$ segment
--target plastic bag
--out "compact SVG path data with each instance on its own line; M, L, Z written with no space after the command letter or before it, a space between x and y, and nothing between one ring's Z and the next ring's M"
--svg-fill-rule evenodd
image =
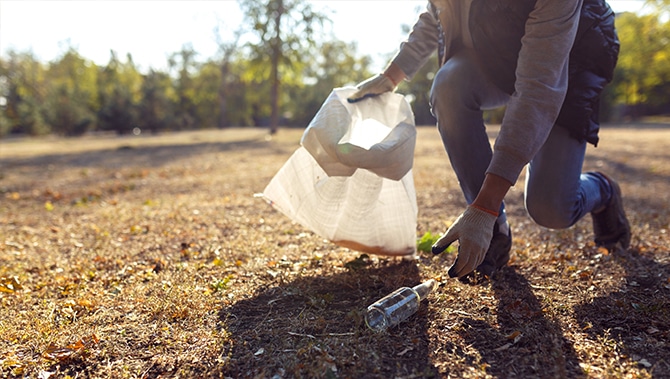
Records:
M313 119L303 135L301 142L329 176L350 176L359 168L365 168L385 178L399 180L412 168L416 135L413 113L409 104L402 95L390 92L354 103L349 103L346 99L355 92L356 88L340 88L333 90Z
M346 98L356 90L352 88L340 88L333 91L303 134L301 145L275 175L263 192L263 197L278 210L293 220L334 243L351 249L378 255L413 255L416 251L417 202L412 173L413 156L416 137L413 114L409 105L400 94L389 93L353 104L347 103Z

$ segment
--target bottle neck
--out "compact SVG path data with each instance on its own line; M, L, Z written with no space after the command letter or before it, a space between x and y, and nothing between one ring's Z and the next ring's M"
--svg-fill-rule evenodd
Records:
M419 297L419 301L421 301L426 298L429 293L433 290L437 283L434 279L431 279L418 285L412 288L417 293Z

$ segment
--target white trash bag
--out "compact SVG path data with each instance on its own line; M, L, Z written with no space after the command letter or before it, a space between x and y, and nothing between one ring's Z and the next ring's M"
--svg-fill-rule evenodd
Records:
M412 169L416 133L413 114L409 105L401 94L387 93L352 104L347 102L346 98L355 92L356 88L338 88L333 90L302 136L301 145L272 179L263 192L263 197L274 207L294 221L338 245L372 254L398 256L413 255L416 251L417 202L412 173Z

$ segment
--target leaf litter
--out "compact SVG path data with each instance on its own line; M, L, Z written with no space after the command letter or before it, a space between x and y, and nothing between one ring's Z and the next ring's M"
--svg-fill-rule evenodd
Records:
M661 142L670 138L666 129L604 129L602 144L588 156L585 168L617 173L635 235L629 252L611 252L593 246L589 217L564 232L538 228L524 215L521 183L513 187L506 201L515 239L510 264L498 275L465 283L448 279L446 272L454 254L431 255L428 248L464 206L457 183L433 128L419 128L414 173L420 212L417 233L419 257L414 261L363 255L333 245L288 220L252 195L259 192L299 144L300 130L284 130L266 141L263 131L237 130L188 132L162 136L166 143L152 143L129 151L114 149L61 153L55 143L51 155L30 154L27 140L20 160L1 154L0 164L9 169L0 180L0 280L0 369L2 377L107 377L111 371L118 378L145 377L522 377L664 377L670 375L670 331L669 171L649 171L646 167L665 167L669 158ZM384 334L369 333L363 321L364 307L398 287L416 284L428 278L439 278L441 283L410 320Z

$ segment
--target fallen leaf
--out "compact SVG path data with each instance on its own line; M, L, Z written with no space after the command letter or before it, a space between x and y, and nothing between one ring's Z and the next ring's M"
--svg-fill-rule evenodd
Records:
M69 360L75 352L75 351L69 348L58 348L55 344L50 344L47 348L42 355L46 358L55 361L59 361L61 362Z
M9 293L13 293L18 290L21 290L22 288L16 277L9 277L11 278L4 277L0 277L0 292Z
M42 356L53 361L64 362L79 356L84 356L86 352L85 350L98 343L99 341L98 337L94 334L83 338L74 343L62 348L60 348L52 343L47 348L42 354Z
M506 336L506 339L511 340L515 343L520 339L522 335L520 331L517 330Z

